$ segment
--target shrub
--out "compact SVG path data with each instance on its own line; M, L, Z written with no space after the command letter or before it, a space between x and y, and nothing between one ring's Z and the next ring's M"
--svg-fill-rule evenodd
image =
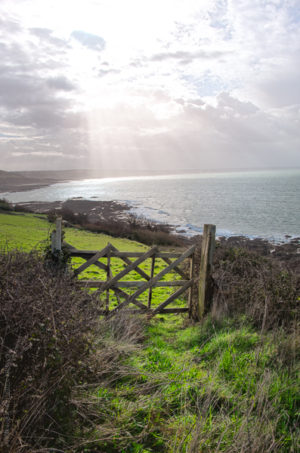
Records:
M14 211L24 213L34 213L34 211L29 207L25 205L19 204L15 204L14 207Z
M12 211L13 210L13 206L4 198L0 199L0 210L8 211Z
M53 223L55 222L57 217L58 217L58 212L54 209L52 209L47 212L47 219L49 223Z
M1 397L0 430L0 451L11 452L32 452L47 445L55 446L63 444L69 429L70 414L73 410L70 398L72 387L89 377L88 353L90 349L90 337L97 318L95 305L92 296L78 289L76 283L68 273L54 275L44 266L43 260L35 253L12 252L0 255L0 390Z
M219 247L215 257L214 279L216 287L213 311L215 316L227 315L231 316L242 313L248 315L257 327L269 329L280 326L289 328L296 325L299 321L299 302L297 294L299 294L299 278L293 272L289 271L279 263L242 248L226 248Z
M185 242L184 238L169 232L166 225L159 225L153 226L152 223L138 223L139 221L137 218L137 223L133 223L130 219L129 223L125 220L120 221L108 220L103 220L96 223L88 222L84 220L76 223L79 224L86 230L94 232L107 234L114 237L125 238L143 243L150 246L154 244L166 246L183 246Z

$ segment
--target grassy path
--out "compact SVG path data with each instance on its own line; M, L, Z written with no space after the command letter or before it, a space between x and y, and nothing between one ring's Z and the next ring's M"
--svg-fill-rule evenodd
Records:
M201 326L182 327L182 318L176 316L157 319L150 324L144 346L125 361L128 371L126 376L107 386L99 387L93 397L103 421L94 435L101 437L106 432L106 441L100 443L102 452L179 452L262 452L267 451L296 452L299 439L296 423L299 400L297 381L297 368L292 346L282 334L275 339L272 333L262 336L243 320L238 322L227 320L217 324L208 320ZM287 353L290 353L287 367Z

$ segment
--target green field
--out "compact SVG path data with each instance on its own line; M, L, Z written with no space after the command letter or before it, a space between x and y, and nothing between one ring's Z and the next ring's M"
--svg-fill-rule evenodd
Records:
M49 243L51 232L55 229L55 225L47 221L47 216L31 214L17 213L0 213L0 249L5 250L12 250L16 249L28 252L34 249L40 250L42 252ZM69 244L78 249L85 250L101 250L109 243L121 251L133 252L136 251L140 252L147 251L149 247L137 242L126 239L114 238L105 234L94 233L80 229L67 227L64 230L64 240ZM79 278L85 280L106 280L106 273L93 264L80 274ZM174 288L153 288L153 297L154 305L158 304L174 291ZM112 262L113 276L124 269L124 262L119 259L113 258ZM123 278L124 281L141 280L140 275L133 270ZM74 270L86 261L80 258L73 258L71 265ZM154 275L157 275L165 266L162 260L157 259ZM150 274L151 262L150 258L140 266L146 273ZM164 275L163 280L170 280L179 279L178 274L173 273ZM110 296L112 307L116 306L117 301L112 290ZM169 306L181 306L185 303L182 298ZM147 300L147 293L144 293L137 298L142 302ZM134 293L134 289L127 289L128 294ZM99 260L106 264L106 258Z
M0 212L0 248L6 250L19 249L27 252L35 248L43 248L49 239L51 231L55 228L55 225L48 222L46 216L40 215L17 213L5 214ZM73 228L64 228L66 242L79 249L94 250L100 250L106 246L108 242L112 243L115 247L123 251L140 251L147 250L147 247L139 243L125 239L113 238L104 234L96 234L86 231L80 230Z
M79 381L72 394L80 410L72 415L74 422L72 434L84 448L64 449L67 453L141 453L160 452L173 453L236 452L255 453L272 452L297 453L300 441L299 432L299 333L295 326L286 331L282 328L266 331L257 328L252 321L241 315L229 319L225 317L218 320L208 317L200 324L191 324L185 315L157 316L145 324L143 342L131 341L136 332L126 333L131 318L105 323L109 332L103 332L94 342L91 361L95 361L99 355L99 368L95 383ZM54 225L49 223L45 217L29 214L0 214L0 248L4 251L19 249L28 252L35 248L41 251L45 248ZM105 247L109 242L122 251L145 251L147 246L124 239L118 239L73 228L65 228L65 240L76 248L96 250ZM83 279L106 278L94 265L82 274ZM156 288L153 292L153 305L158 304L166 298L168 289ZM115 259L113 273L118 272L125 267L120 259ZM84 260L73 259L72 267L78 267ZM137 273L131 273L126 279L140 279ZM156 273L164 267L158 259ZM143 268L149 273L150 269L148 261ZM175 302L179 306L185 303L184 299ZM141 318L138 322L142 326L145 320Z

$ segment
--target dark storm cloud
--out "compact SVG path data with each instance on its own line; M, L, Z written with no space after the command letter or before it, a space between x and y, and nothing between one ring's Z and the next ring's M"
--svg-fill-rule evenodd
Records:
M71 36L81 43L84 46L92 50L99 51L105 50L104 49L106 44L104 39L102 37L79 30L76 30L72 32Z

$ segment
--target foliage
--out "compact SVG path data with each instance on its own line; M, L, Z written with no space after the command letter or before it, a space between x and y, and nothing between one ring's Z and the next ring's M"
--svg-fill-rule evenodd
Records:
M258 328L269 329L280 326L293 327L299 323L299 302L298 298L300 287L300 277L288 270L278 263L242 248L219 248L215 257L215 263L214 278L216 287L213 313L214 317L233 316L238 313L248 315Z
M180 237L171 233L171 229L169 225L162 223L156 223L142 217L137 217L133 215L127 215L126 218L112 219L113 218L102 219L95 222L91 222L88 215L83 213L76 213L67 207L63 207L63 209L59 211L59 215L70 224L80 226L86 230L96 233L102 233L107 234L113 237L122 238L126 238L135 241L141 242L147 245L158 244L156 245L180 246L184 243L183 238ZM47 217L50 222L54 222L58 211L52 210L48 212Z
M242 249L218 248L214 276L217 288L212 317L200 324L190 325L180 316L157 317L147 324L145 319L129 317L123 313L110 320L99 322L92 293L80 292L66 272L59 278L46 270L35 254L10 253L1 257L1 314L0 323L1 333L0 358L3 372L0 376L2 397L2 440L6 442L4 452L55 451L95 453L204 452L296 452L299 441L299 405L298 384L300 339L298 325L299 282L295 276L267 260ZM31 231L25 247L38 243L37 238L48 236L48 225L45 220L29 215L18 216L2 214L0 218L6 235L13 230L9 247L15 246L13 237L25 242L26 229ZM79 248L100 249L109 241L122 250L147 250L140 244L66 227L66 241ZM164 288L156 288L153 292L154 303L158 303L165 297ZM82 278L98 278L92 266ZM113 272L121 271L123 264L116 258ZM75 268L81 263L79 259L71 263ZM130 279L139 279L139 275L130 275ZM158 273L164 263L158 262ZM143 268L149 273L149 262ZM19 230L16 219L23 223Z
M97 312L92 296L78 289L75 281L66 273L52 275L44 265L39 255L35 251L27 254L18 251L0 255L0 339L0 391L2 403L1 407L0 432L2 451L9 452L27 452L51 443L59 445L65 439L69 429L69 413L73 411L70 399L72 387L88 377L89 373L88 353L91 347L90 334L95 325Z
M12 205L4 198L3 198L1 199L0 200L0 212L1 210L4 211L12 211L13 209Z
M184 328L178 316L153 320L147 329L148 335L144 348L125 357L105 380L93 391L81 387L77 399L83 419L89 418L92 401L94 410L90 422L91 428L86 434L87 452L196 452L233 452L260 453L264 451L277 452L296 452L299 439L297 424L299 413L299 397L297 389L297 371L299 363L295 341L296 331L289 335L290 360L288 368L282 361L281 346L282 339L287 337L283 331L276 331L276 336L270 333L262 335L249 325L246 319L226 320L217 323L207 319L203 326L196 325Z

